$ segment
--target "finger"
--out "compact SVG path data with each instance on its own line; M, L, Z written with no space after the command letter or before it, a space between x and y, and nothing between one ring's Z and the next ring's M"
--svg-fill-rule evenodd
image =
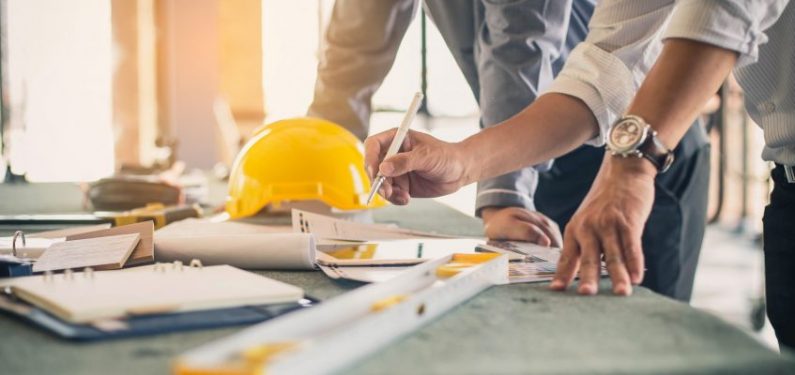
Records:
M537 242L536 243L543 246L548 246L561 247L562 243L562 240L559 228L556 223L544 215L537 212L527 211L529 210L520 209L513 212L515 218L534 224L539 229L543 231L544 237L548 240L545 243Z
M550 238L551 242L549 246L553 247L557 247L561 248L563 243L562 234L559 227L557 223L551 219L545 216L545 221L547 222L547 226L550 230Z
M392 178L393 184L392 183L393 193L391 199L392 203L399 205L403 205L407 204L409 200L410 190L410 181L408 175L404 175Z
M516 239L534 243L543 246L548 246L551 242L550 238L547 235L540 227L532 223L524 222L519 222L515 225L512 225L510 231L514 232L509 235Z
M392 203L399 205L405 205L409 203L410 197L409 193L402 188L400 184L396 184L393 190L393 195L391 199Z
M549 247L561 248L563 243L562 235L561 234L559 230L554 233L552 237L550 237L550 242Z
M564 236L563 243L563 248L558 263L555 275L551 284L550 283L550 288L554 290L565 290L575 277L579 267L580 248L575 235L572 233L568 233Z
M365 153L365 168L371 179L373 179L384 156L387 151L390 144L396 133L397 129L391 129L386 131L376 134L367 138L364 143Z
M405 152L411 150L411 147L413 136L415 133L415 131L409 129L399 149L399 152Z
M412 151L396 154L384 160L379 167L379 171L382 175L391 177L398 176L414 171L419 168L416 167L427 164L427 160L423 160L424 158L419 156L419 153Z
M540 246L549 247L551 243L551 240L546 232L539 227L533 224L527 223L520 226L522 230L523 228L524 235L527 241L540 245Z
M547 236L544 231L539 228L532 223L521 220L512 221L495 223L490 223L486 225L486 234L489 239L498 240L526 241L535 243L547 247L551 240Z
M578 242L581 247L581 257L579 274L580 280L579 282L578 293L585 295L592 295L598 293L598 280L600 272L601 261L600 259L602 251L597 235L590 229L584 229L578 238Z
M630 280L633 285L637 285L640 284L644 276L645 264L640 235L634 233L628 226L624 226L619 235L621 239L622 247L622 253L629 275Z
M389 200L392 194L393 186L393 179L390 177L386 178L385 178L379 190L379 192L385 199Z
M608 273L611 279L614 294L621 295L627 295L631 294L632 290L628 273L621 249L621 240L619 234L619 228L615 228L605 231L601 241L601 246L604 251L604 258Z

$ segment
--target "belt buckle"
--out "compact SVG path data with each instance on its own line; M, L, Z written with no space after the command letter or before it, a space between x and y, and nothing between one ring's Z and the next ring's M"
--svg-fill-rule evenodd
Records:
M783 166L786 176L788 183L795 183L795 171L793 171L793 166L783 165Z

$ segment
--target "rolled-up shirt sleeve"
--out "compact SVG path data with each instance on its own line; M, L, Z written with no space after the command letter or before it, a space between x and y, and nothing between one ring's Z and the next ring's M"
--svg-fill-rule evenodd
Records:
M564 94L578 98L587 105L596 118L599 128L598 134L585 143L594 146L600 146L604 145L608 128L628 105L637 87L633 81L631 72L618 58L590 43L584 42L577 46L571 53L569 61L565 66L563 71L546 91Z
M756 61L759 45L767 41L764 31L778 19L788 1L782 0L693 0L665 1L616 0L604 1L598 5L589 25L590 32L586 40L575 48L560 74L544 92L565 94L579 99L587 105L596 118L599 128L598 134L586 143L595 146L604 146L608 129L626 110L635 94L662 50L662 43L665 38L682 38L699 41L736 51L740 54L739 64L747 64Z
M757 62L760 45L766 43L768 39L764 31L770 27L779 17L789 1L785 0L680 0L674 9L670 24L664 34L664 38L681 38L703 42L726 49L736 51L739 55L737 66L742 66Z
M573 50L560 74L544 93L558 93L576 97L585 103L593 113L598 123L599 131L597 135L586 143L595 146L602 146L605 142L608 127L623 113L661 50L661 35L671 13L675 1L647 1L630 0L626 1L604 1L597 6L589 25L590 31L585 41L581 43Z

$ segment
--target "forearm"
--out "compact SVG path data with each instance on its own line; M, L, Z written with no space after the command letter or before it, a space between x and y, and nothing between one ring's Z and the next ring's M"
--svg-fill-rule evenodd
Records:
M468 179L474 181L498 175L562 155L579 146L598 132L596 119L585 103L576 98L561 94L551 93L542 96L533 104L501 125L483 131L461 142L461 148L468 156ZM647 76L626 112L643 118L656 130L661 141L670 148L674 148L698 114L703 103L715 93L733 67L738 56L735 52L703 43L681 39L670 39L666 43L658 60Z
M471 182L493 177L531 165L537 164L564 154L580 146L598 132L597 122L587 105L577 98L562 94L550 93L541 96L531 105L501 124L484 130L462 141L459 146L468 161L467 179Z
M674 148L699 114L703 106L712 95L714 95L733 67L737 59L737 53L708 44L682 39L670 39L665 43L662 53L644 81L626 113L642 117L658 134L659 139L670 148Z

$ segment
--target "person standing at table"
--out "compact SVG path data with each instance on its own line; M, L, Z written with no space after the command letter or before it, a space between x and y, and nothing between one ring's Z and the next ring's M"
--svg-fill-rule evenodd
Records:
M365 143L368 168L377 168L388 178L381 191L392 203L405 204L410 196L421 197L452 192L464 184L554 157L587 142L606 145L611 152L606 155L594 184L564 233L564 248L551 289L565 290L579 272L578 293L589 295L598 292L599 265L602 258L607 265L614 293L627 296L644 278L645 243L640 242L644 223L649 217L657 191L654 178L680 163L669 149L679 143L704 102L713 95L732 69L744 90L748 114L763 129L766 144L761 157L776 164L771 174L775 185L764 215L764 246L768 314L781 346L795 350L795 137L795 3L784 0L678 0L618 0L600 3L591 19L589 37L573 51L564 69L547 91L514 118L456 144L439 141L424 133L409 133L409 149L381 162L382 145L391 141L391 130L368 138Z
M511 118L534 101L560 70L572 49L584 39L594 4L592 0L451 1L447 0L428 0L423 2L430 17L440 31L480 106L482 128L489 128ZM328 28L313 101L307 114L341 124L363 139L368 133L372 97L391 68L400 43L420 3L415 0L374 1L368 0L336 0ZM545 161L539 161L540 168L528 167L479 181L475 214L483 218L486 235L491 238L529 241L558 247L563 245L559 228L565 228L596 176L604 150L589 146L581 146L556 159L550 169ZM704 230L708 189L709 163L709 144L701 124L694 123L675 152L680 162L668 173L658 177L655 184L658 188L653 211L643 236L648 272L644 285L659 293L689 302Z

